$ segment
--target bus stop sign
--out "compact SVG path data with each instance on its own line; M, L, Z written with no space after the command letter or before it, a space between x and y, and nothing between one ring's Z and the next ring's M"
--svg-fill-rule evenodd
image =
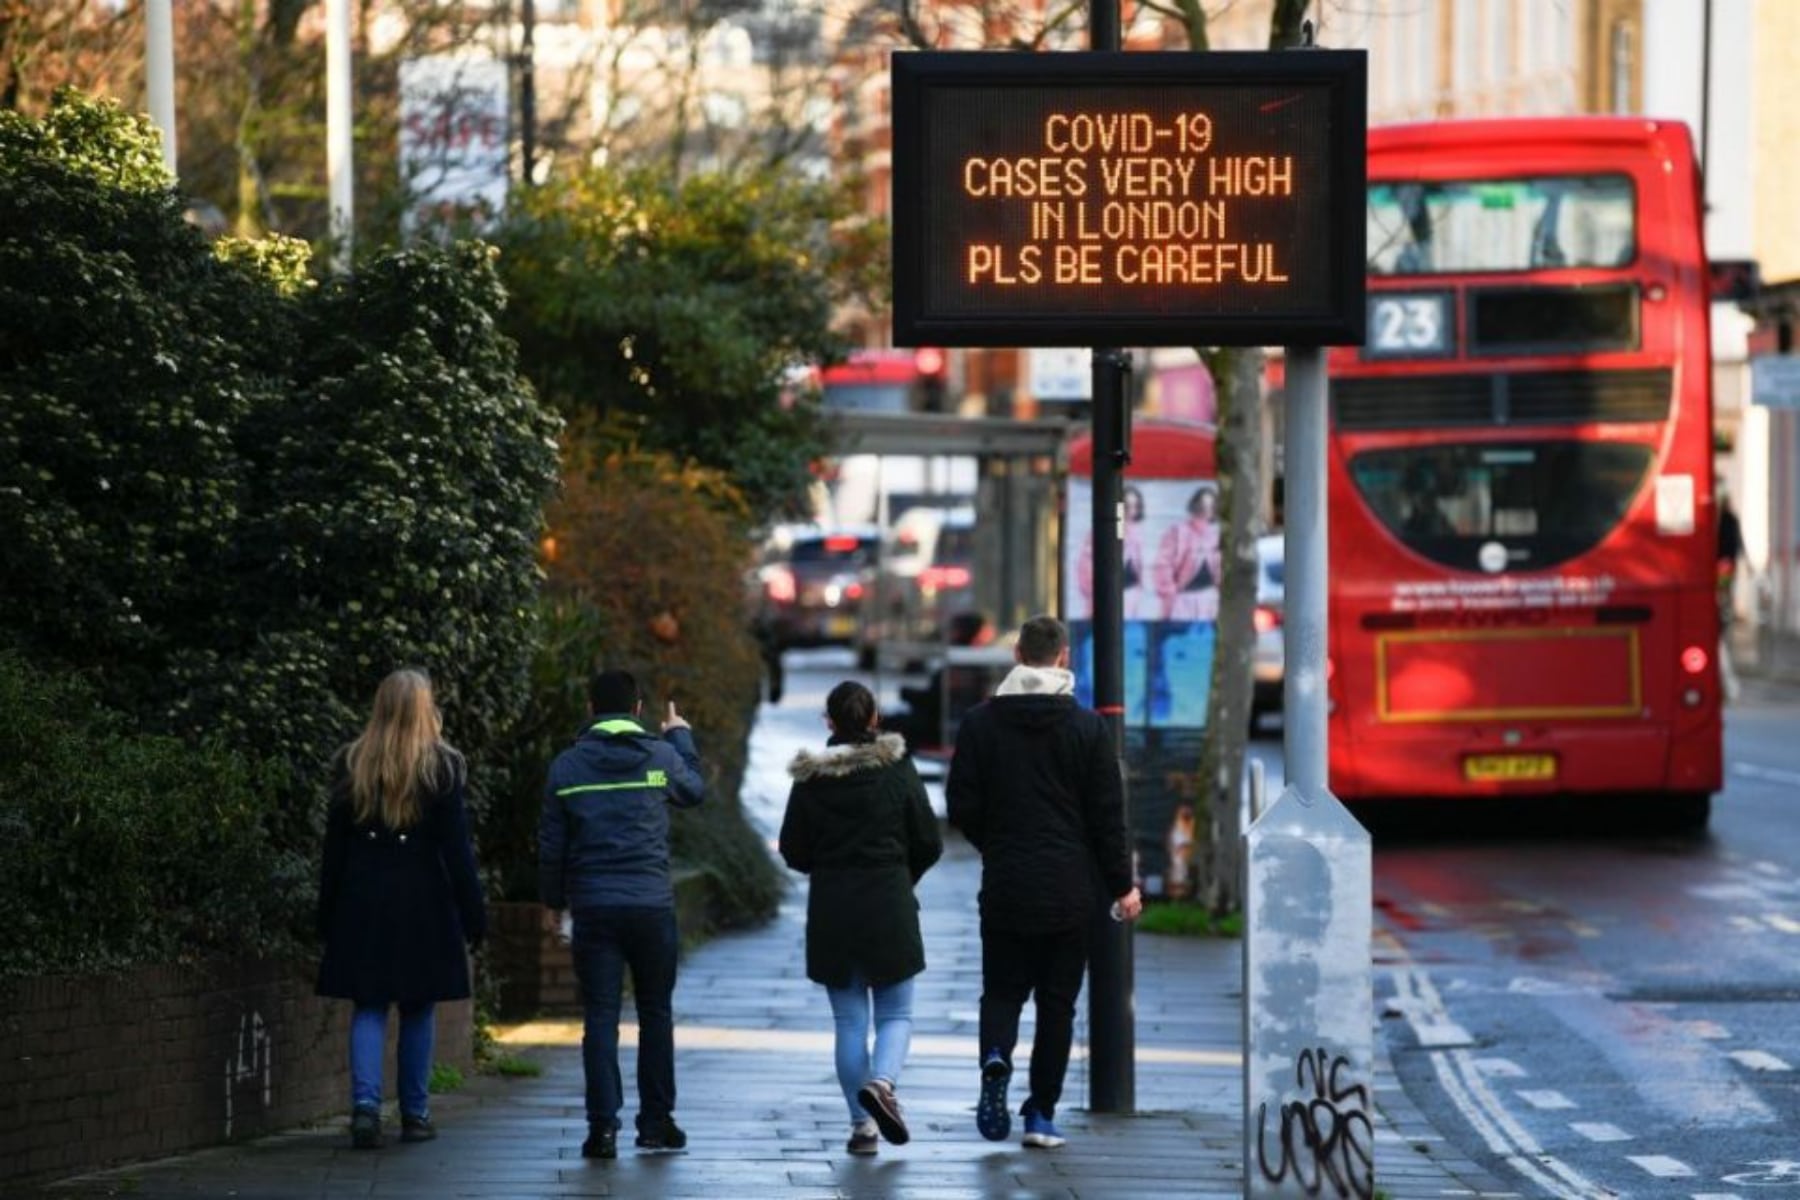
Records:
M1364 333L1366 55L1359 51L1168 53L1073 52L1067 53L925 52L893 55L893 137L894 340L901 345L1011 346L1360 344Z

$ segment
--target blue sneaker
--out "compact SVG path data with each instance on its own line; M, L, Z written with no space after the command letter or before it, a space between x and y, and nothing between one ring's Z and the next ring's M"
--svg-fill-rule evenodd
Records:
M981 1074L981 1089L976 1114L977 1127L983 1138L992 1141L1003 1141L1009 1136L1011 1125L1007 1096L1011 1068L997 1052L991 1052L983 1064Z
M1025 1131L1021 1143L1028 1148L1050 1149L1060 1147L1066 1144L1066 1139L1056 1128L1050 1119L1040 1115L1028 1106L1024 1113Z

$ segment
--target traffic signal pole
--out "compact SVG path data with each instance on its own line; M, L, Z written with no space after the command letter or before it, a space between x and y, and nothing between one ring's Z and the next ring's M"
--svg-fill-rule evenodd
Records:
M1124 750L1122 476L1129 459L1129 410L1125 393L1126 353L1117 347L1095 347L1092 358L1092 517L1094 586L1093 615L1093 683L1095 707L1109 725L1126 805L1126 828L1130 829ZM1090 1110L1103 1113L1131 1112L1135 1107L1134 961L1130 925L1096 911L1089 971L1090 1065ZM1121 49L1119 0L1090 0L1090 47L1098 52Z

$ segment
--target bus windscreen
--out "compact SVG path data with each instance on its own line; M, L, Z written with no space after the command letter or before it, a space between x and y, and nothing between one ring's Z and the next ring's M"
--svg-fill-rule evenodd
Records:
M1629 265L1636 257L1635 196L1632 182L1625 174L1427 182L1376 182L1369 186L1367 239L1369 272L1374 276L1533 271L1558 268L1614 268Z
M1646 476L1654 455L1653 447L1639 443L1562 440L1444 443L1367 451L1353 457L1349 470L1358 490L1383 525L1412 551L1444 566L1467 571L1542 570L1573 559L1598 545L1623 519ZM1489 546L1503 548L1504 558Z

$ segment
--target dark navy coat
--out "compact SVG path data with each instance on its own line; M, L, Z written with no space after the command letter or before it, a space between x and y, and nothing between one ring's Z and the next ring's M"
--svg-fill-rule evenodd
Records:
M670 806L689 807L703 803L705 787L691 730L677 726L660 737L644 729L632 715L599 715L551 765L539 825L539 873L541 902L554 909L589 910L600 908L673 908L674 896L670 866Z
M486 919L482 890L476 869L465 808L466 769L460 754L443 746L450 768L445 784L424 798L420 822L412 828L397 832L378 822L364 826L355 823L347 766L341 753L334 764L332 796L322 864L317 921L324 948L317 989L319 995L349 998L360 1005L413 1004L470 997L467 948L485 937Z

